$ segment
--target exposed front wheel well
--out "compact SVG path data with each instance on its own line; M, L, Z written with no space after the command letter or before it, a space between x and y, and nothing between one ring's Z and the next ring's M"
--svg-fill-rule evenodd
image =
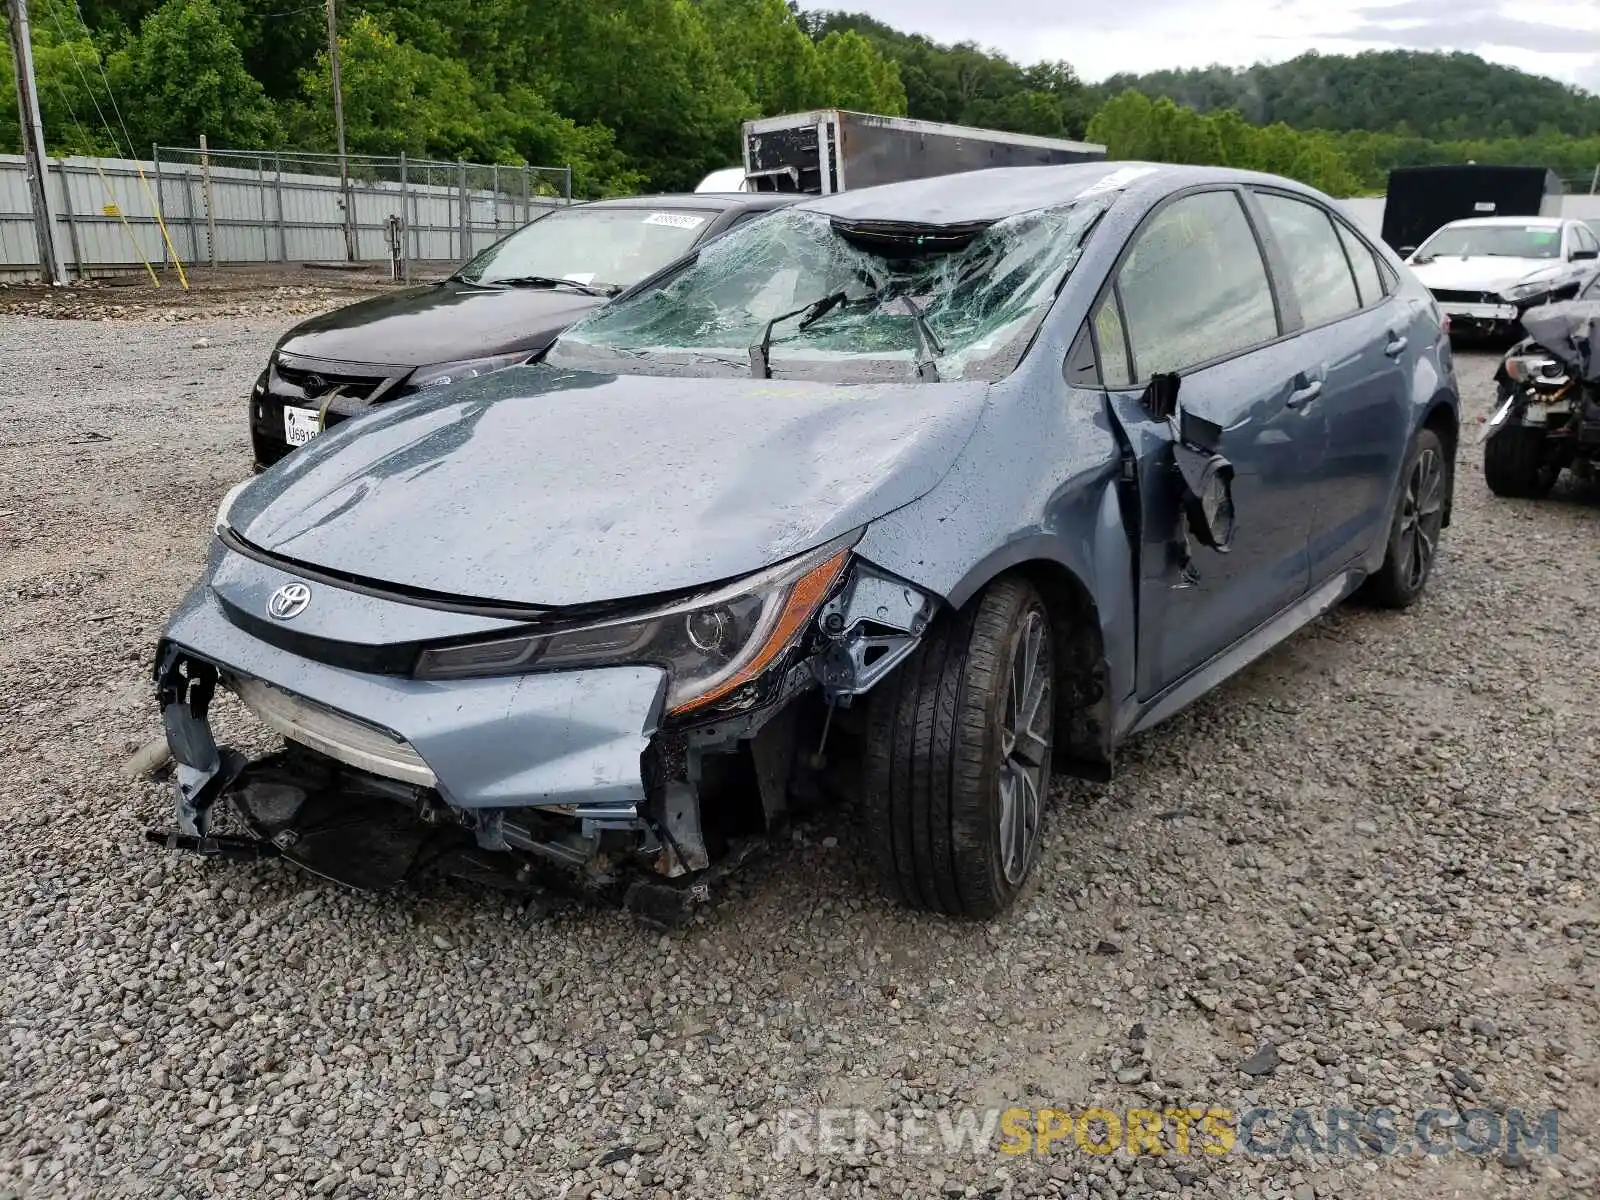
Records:
M1023 562L1006 573L1023 576L1038 590L1049 612L1056 651L1057 684L1055 768L1062 773L1098 780L1109 779L1112 757L1112 727L1109 677L1099 613L1092 594L1074 572L1057 562L1042 559Z
M1453 504L1453 488L1455 477L1455 467L1459 438L1459 424L1454 408L1445 400L1441 398L1435 400L1423 423L1423 427L1432 430L1439 437L1447 464L1449 464L1443 521L1444 528L1450 526Z

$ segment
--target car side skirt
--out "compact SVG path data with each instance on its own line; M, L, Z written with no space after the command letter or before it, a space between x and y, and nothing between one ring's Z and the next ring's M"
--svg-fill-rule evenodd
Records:
M1194 670L1148 702L1131 706L1124 717L1125 737L1141 733L1161 723L1269 651L1351 595L1366 578L1366 572L1350 569L1332 577L1317 589L1303 597L1236 643Z

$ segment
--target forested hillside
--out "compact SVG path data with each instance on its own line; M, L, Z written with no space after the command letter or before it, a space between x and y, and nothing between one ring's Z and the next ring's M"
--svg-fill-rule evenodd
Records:
M1445 54L1395 50L1334 57L1309 53L1280 64L1235 69L1224 67L1111 76L1098 89L1107 99L1131 88L1153 98L1166 97L1201 112L1234 109L1250 122L1339 131L1402 131L1432 139L1453 140L1534 135L1546 130L1586 137L1600 132L1600 98L1551 79L1530 75L1463 53Z
M1281 171L1339 193L1379 189L1390 166L1440 161L1535 162L1584 180L1600 158L1600 97L1464 55L1385 52L1347 57L1308 55L1275 66L1169 71L1086 86L1067 62L1020 64L971 44L943 45L857 14L800 10L782 0L338 0L344 106L350 151L509 163L572 164L582 194L690 187L707 171L737 161L740 120L830 104L1038 134L1102 139L1114 157L1222 163ZM204 132L213 146L329 151L335 143L322 0L30 0L40 99L52 152L148 153L150 143L193 145ZM0 151L18 148L17 121L9 59L0 54Z

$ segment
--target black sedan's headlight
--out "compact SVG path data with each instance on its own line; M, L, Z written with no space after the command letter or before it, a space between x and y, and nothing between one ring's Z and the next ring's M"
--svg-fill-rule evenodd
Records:
M858 533L853 534L720 588L657 609L572 628L427 649L421 653L415 673L418 678L445 679L635 664L659 665L669 673L666 713L676 716L717 701L759 677L798 641L840 577Z

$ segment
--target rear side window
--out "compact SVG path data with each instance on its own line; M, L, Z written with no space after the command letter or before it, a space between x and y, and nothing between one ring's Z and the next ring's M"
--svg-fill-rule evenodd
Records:
M1279 194L1259 193L1257 197L1272 233L1286 261L1305 325L1319 326L1357 311L1361 306L1354 276L1331 217L1318 206Z
M1363 307L1369 307L1380 302L1384 296L1383 275L1375 252L1355 234L1342 224L1335 222L1336 226L1356 278Z
M1266 267L1239 197L1230 190L1185 195L1159 211L1138 233L1116 279L1132 357L1131 378L1140 380L1218 359L1275 339L1280 332Z

